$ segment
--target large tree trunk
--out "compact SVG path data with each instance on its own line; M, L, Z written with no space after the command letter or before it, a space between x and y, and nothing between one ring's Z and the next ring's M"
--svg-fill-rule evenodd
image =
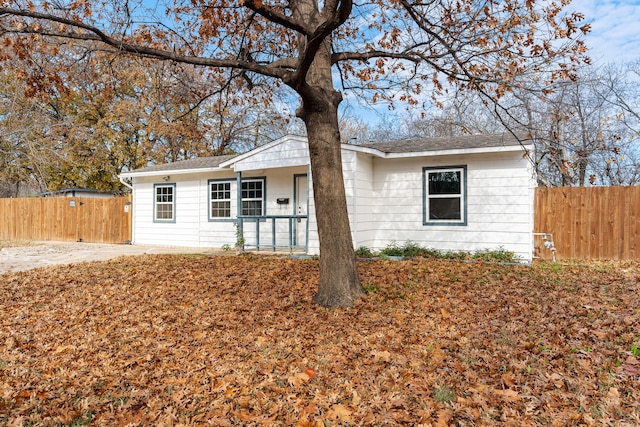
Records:
M331 56L331 37L325 38L311 59L304 56L308 41L302 34L299 40L300 55L311 61L306 72L290 84L301 97L301 104L296 114L304 121L307 131L320 249L320 280L314 302L327 307L352 306L357 299L365 294L359 280L348 216L341 157L341 141L338 120L338 107L343 95L334 89ZM312 26L320 23L324 19L318 11L318 0L301 0L289 3L297 20ZM305 68L301 61L299 66Z
M327 307L352 306L357 299L365 294L358 275L348 215L342 167L340 138L336 99L340 100L338 92L321 95L322 101L316 98L312 108L305 109L304 104L299 113L306 125L309 144L310 159L320 246L320 280L317 293L314 297L314 302Z

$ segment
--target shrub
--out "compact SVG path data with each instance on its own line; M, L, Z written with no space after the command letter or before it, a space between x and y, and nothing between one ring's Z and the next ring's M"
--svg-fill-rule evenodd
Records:
M425 256L425 249L421 247L417 244L408 240L401 249L401 255L409 258L420 257Z
M478 260L488 262L496 262L517 263L521 260L514 252L506 250L502 246L497 249L488 249L478 250L474 252L464 251L443 251L433 248L424 248L412 241L407 241L404 245L400 246L394 241L379 252L380 257L402 257L411 258L420 257L436 259L445 259L462 261L463 260ZM364 247L355 252L359 256L358 251L362 250L365 253L370 253L368 248Z
M402 247L398 246L396 242L392 242L391 244L387 246L378 253L382 256L403 256L403 252Z
M374 256L374 255L370 248L369 248L365 246L360 246L362 247L357 248L355 252L356 256L363 258L370 258Z
M506 250L501 246L497 249L492 250L488 249L480 250L475 251L472 256L473 259L482 260L488 262L498 262L517 263L521 260L514 252Z

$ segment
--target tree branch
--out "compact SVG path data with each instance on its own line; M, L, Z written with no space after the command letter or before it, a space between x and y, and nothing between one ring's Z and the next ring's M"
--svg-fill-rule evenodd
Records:
M309 36L312 31L298 22L287 16L278 12L272 8L266 7L262 1L257 4L255 0L244 0L243 5L249 9L257 13L267 19L267 20L303 34Z
M86 31L86 33L53 31L42 28L36 28L28 26L17 28L0 26L0 32L20 34L32 34L78 40L99 42L112 47L121 52L126 52L132 55L195 65L225 68L234 68L246 70L270 77L285 79L290 72L281 67L272 67L268 65L261 65L254 62L230 58L226 59L206 58L179 54L175 52L127 42L122 39L112 37L96 27L88 24L50 14L0 7L0 15L6 14L59 23Z
M331 0L327 1L323 9L323 15L327 14L327 18L314 30L312 35L308 39L303 52L301 54L297 68L291 79L292 82L303 82L321 45L331 33L346 21L350 16L353 4L352 0Z

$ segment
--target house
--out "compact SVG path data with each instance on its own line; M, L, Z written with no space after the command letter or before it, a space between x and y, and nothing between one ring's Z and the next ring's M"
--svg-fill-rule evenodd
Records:
M112 198L116 197L115 193L111 192L101 192L97 190L93 189L81 188L68 188L59 190L40 193L40 197L75 197L98 198Z
M523 144L508 134L498 134L410 140L364 145L342 144L343 171L354 248L365 246L376 251L396 242L400 244L411 241L421 246L443 250L474 250L503 248L514 252L526 261L531 260L533 247L533 198L535 183L534 171L526 154L534 148L530 140ZM319 247L306 137L287 136L240 155L201 158L154 166L123 173L120 180L130 180L133 191L133 243L199 247L233 247L238 241L248 249L271 250L285 248L318 255Z

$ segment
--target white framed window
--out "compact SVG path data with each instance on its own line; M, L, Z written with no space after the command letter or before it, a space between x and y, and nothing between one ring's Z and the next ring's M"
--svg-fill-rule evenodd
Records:
M209 218L212 219L231 218L231 189L232 181L227 181L209 180L209 199L210 203Z
M424 225L466 225L467 221L466 204L466 166L453 166L451 167L445 167L433 168L427 167L423 168L423 221Z
M175 184L154 184L154 194L155 198L154 205L154 222L175 222L175 191L176 187Z
M260 216L264 215L265 191L265 178L251 178L245 179L243 178L241 182L241 215Z

